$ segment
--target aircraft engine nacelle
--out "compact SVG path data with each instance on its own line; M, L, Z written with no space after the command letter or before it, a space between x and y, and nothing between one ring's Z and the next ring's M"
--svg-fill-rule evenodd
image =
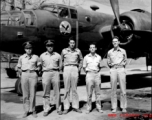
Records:
M121 45L126 45L131 42L133 37L138 36L139 33L140 35L140 32L145 31L151 31L152 27L151 26L151 14L149 12L139 9L134 9L134 10L127 12L124 13L120 15L120 19L121 25L118 25L117 20L114 20L112 27L111 32L113 35L114 36L119 36L121 43Z

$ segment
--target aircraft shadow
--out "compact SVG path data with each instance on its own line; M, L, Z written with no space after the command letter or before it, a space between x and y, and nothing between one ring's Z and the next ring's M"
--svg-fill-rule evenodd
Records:
M139 75L127 75L126 80L127 89L137 89L147 87L151 87L152 85L152 76L148 76L143 74L144 75L137 74ZM78 86L84 86L86 85L85 76L87 75L80 75L79 78L78 82ZM106 82L110 82L110 76L101 76L101 84ZM60 88L64 88L64 86L63 77L61 76L60 84ZM39 83L38 86L37 91L42 91L43 89L42 87L42 83ZM53 89L53 88L51 85L51 89ZM118 87L119 89L119 84Z
M149 76L135 75L129 75L131 76L127 76L127 89L137 89L147 87L151 87L152 85L152 76L147 77Z
M142 75L127 75L126 80L126 85L127 89L138 89L147 87L151 87L152 85L152 76ZM110 76L101 76L102 83L106 82L110 82ZM118 87L119 89L119 86Z

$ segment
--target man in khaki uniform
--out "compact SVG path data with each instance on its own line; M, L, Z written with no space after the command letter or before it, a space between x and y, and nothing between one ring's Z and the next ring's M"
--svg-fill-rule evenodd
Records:
M96 105L97 111L102 113L103 111L101 109L100 93L101 79L100 68L101 70L101 56L99 56L96 52L97 49L95 44L90 44L90 49L89 47L90 53L88 54L84 57L83 66L84 70L86 73L86 80L87 96L87 109L86 113L89 114L92 108L92 98L93 88L95 89Z
M23 116L23 118L28 116L31 111L33 116L33 117L37 117L35 109L36 94L36 90L38 78L38 76L36 72L38 70L40 70L39 57L36 55L32 54L32 49L33 47L31 42L25 42L23 45L26 53L21 56L20 57L18 61L17 68L18 72L19 71L21 75L21 85L23 93L23 105L25 112Z
M112 49L108 51L107 59L108 65L110 68L111 88L112 86L111 96L112 108L112 112L115 113L117 109L117 97L116 93L117 89L117 81L119 81L120 88L121 92L120 99L120 103L122 110L122 112L127 112L126 109L127 105L126 92L126 78L125 67L127 63L127 58L126 51L123 49L119 47L119 39L118 37L114 37L112 42L114 47L113 49L112 47Z
M47 40L45 43L47 51L41 54L40 59L40 60L42 67L43 74L42 75L43 92L43 106L44 112L43 116L47 116L49 111L50 111L51 107L50 109L50 92L51 82L53 86L53 87L55 100L56 104L57 113L60 115L62 114L61 107L60 89L60 75L59 70L60 72L62 63L61 58L61 56L56 52L54 52L54 44L53 40Z
M78 77L80 71L82 67L82 62L83 58L81 52L78 48L75 48L75 41L74 39L70 39L69 42L69 47L62 50L61 56L63 63L64 68L63 73L64 85L65 89L64 102L64 114L67 114L69 112L70 104L70 91L72 91L72 104L73 110L77 112L82 113L82 112L79 108L79 99L77 91L77 87Z

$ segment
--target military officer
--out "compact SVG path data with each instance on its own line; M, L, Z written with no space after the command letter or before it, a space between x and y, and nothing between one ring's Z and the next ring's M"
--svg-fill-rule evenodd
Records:
M77 85L79 73L82 67L82 63L83 59L81 52L78 48L75 48L75 42L74 38L70 38L69 43L69 47L62 50L61 56L63 65L63 75L65 91L64 100L64 112L62 113L67 114L69 112L70 104L70 90L72 93L72 104L73 110L79 113L83 113L82 112L79 108L79 99L77 91Z
M127 63L127 58L126 51L123 49L119 47L119 39L118 37L114 37L112 42L114 47L110 50L108 51L107 60L108 65L110 68L111 88L112 86L111 96L112 108L112 112L115 113L117 109L117 93L116 95L117 87L117 81L119 81L120 88L121 92L120 99L120 103L122 110L122 112L127 112L126 109L127 105L126 92L126 78L125 67Z
M42 75L43 92L43 106L44 112L43 116L47 116L51 108L50 107L50 92L51 82L53 86L55 100L56 104L57 113L60 115L62 114L61 107L60 89L60 74L59 72L61 68L62 63L61 58L61 56L56 52L54 52L54 41L52 40L49 40L45 41L45 44L47 51L41 54L40 59L40 60L42 67L43 74Z
M37 86L38 76L36 72L38 70L40 70L39 58L38 56L33 54L32 52L33 50L33 46L32 42L25 42L23 45L25 50L25 54L24 54L21 56L19 58L17 66L16 66L18 71L20 72L21 76L21 85L23 93L23 105L25 113L24 113L23 117L27 117L29 114L30 113L32 112L33 117L37 117L35 109L36 94L36 90Z
M86 113L89 114L92 108L92 98L93 88L95 89L96 105L97 111L102 113L103 111L101 109L100 93L101 79L100 68L101 70L101 60L102 62L101 56L96 53L97 47L96 49L96 45L92 43L91 45L90 43L90 49L89 47L90 53L85 56L83 62L83 66L84 70L86 73L86 81L87 97L87 109Z

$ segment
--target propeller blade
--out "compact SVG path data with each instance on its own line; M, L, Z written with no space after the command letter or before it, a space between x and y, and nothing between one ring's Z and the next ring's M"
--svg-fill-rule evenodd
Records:
M120 25L119 14L119 5L118 0L110 0L110 1L113 11L118 23L118 25Z

